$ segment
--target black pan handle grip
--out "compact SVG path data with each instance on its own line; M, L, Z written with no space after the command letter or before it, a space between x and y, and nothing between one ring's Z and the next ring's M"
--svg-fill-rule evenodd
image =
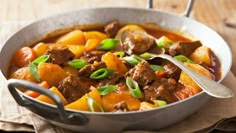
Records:
M87 123L88 122L88 118L82 114L78 112L74 113L66 113L64 106L59 96L53 93L47 89L45 89L41 87L34 83L28 81L13 79L9 79L8 82L8 88L11 94L15 100L18 104L25 107L30 106L31 103L32 105L32 102L21 96L16 88L17 87L22 87L22 88L34 91L44 95L47 96L54 101L57 107L59 115L62 121L66 123L70 123L70 121L79 120L80 125L83 125Z
M192 10L194 2L194 0L189 0L185 11L182 15L186 17L190 17L189 16ZM149 9L153 8L153 0L147 0L147 8L151 8Z

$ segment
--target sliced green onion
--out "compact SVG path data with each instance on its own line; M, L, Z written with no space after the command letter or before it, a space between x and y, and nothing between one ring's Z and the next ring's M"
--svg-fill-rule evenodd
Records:
M31 75L38 81L40 81L38 73L38 70L37 65L31 62L29 63L30 71Z
M101 112L105 112L104 111L101 105L94 99L88 96L87 101L88 106L91 112L95 112L94 105L95 104L98 106Z
M86 61L79 59L75 59L67 63L69 64L69 65L75 68L82 68L88 64Z
M157 65L150 65L151 68L155 71L165 71L165 68L163 66Z
M136 65L140 62L142 61L146 61L145 60L137 56L133 55L131 56L124 57L122 58L128 62L128 63L132 65Z
M163 100L153 100L154 104L159 107L161 107L167 105L167 102Z
M141 98L142 96L142 95L141 91L137 82L129 77L127 77L126 80L126 85L127 85L132 96L136 98Z
M193 63L194 62L185 56L183 55L178 55L174 57L176 60L183 62Z
M169 38L165 37L167 36L163 36L156 41L158 47L163 48L167 48L173 44L173 40L172 42Z
M140 55L139 56L144 59L147 60L151 60L159 56L156 55L151 53L146 52Z
M95 79L102 79L107 77L115 71L113 69L101 68L97 70L90 75L90 78Z
M119 41L120 40L114 39L108 38L110 39L106 39L101 42L96 48L96 49L101 50L109 50L115 47L116 45Z
M118 51L114 53L116 55L120 57L124 57L125 53L126 52L120 51Z
M47 62L50 56L48 55L43 55L35 59L32 63L34 63L35 65L39 65L38 64L43 62Z
M117 87L116 85L106 85L101 87L100 87L96 90L98 91L100 95L106 95L114 91Z

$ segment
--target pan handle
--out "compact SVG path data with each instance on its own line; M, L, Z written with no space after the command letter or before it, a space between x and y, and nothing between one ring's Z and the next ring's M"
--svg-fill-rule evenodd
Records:
M183 16L188 17L189 17L190 13L192 10L194 2L194 0L189 0L185 11L183 14ZM147 8L151 8L149 9L153 8L153 0L147 0Z
M17 87L22 87L22 88L34 91L44 95L47 96L54 101L57 107L59 115L62 121L66 123L69 123L75 120L78 120L79 125L83 125L87 123L88 122L88 118L82 114L80 113L73 113L67 114L65 110L64 106L59 96L53 93L47 89L45 89L41 87L34 83L28 81L13 79L9 79L8 82L8 88L11 94L17 103L22 106L27 107L31 105L33 103L20 95L16 88Z

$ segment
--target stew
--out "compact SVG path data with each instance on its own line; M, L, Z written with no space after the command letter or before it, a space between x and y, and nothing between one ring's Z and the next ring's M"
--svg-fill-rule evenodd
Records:
M217 58L210 48L202 45L200 41L194 41L181 35L148 27L132 24L121 25L118 21L111 21L107 25L89 30L74 30L60 36L43 40L31 47L24 47L15 52L9 71L9 78L25 80L36 83L42 87L58 95L61 99L66 108L71 109L96 112L121 112L154 109L192 96L202 91L200 87L184 72L167 60L156 58L152 55L165 53L170 55L182 62L188 67L205 76L216 81L220 79L221 74L221 70L219 62ZM54 102L46 96L21 88L17 88L27 95L36 99L47 103L54 104ZM143 36L146 32L159 40L156 40L151 37ZM128 30L133 31L132 34L124 34Z

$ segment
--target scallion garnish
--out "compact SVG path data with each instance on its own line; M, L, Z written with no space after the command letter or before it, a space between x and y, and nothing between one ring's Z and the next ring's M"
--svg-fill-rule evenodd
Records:
M43 62L47 62L50 56L48 55L43 55L35 59L32 63L34 63L35 65L39 65L38 64Z
M115 71L113 69L101 68L97 70L90 75L90 78L95 79L102 79L107 77Z
M73 60L68 62L69 65L75 68L82 68L88 64L86 61L79 59L75 59Z
M113 53L119 57L123 57L125 54L126 53L122 51L118 51Z
M126 85L127 85L132 96L136 98L141 98L142 96L142 95L141 91L137 82L129 77L127 77L126 80Z
M112 92L114 91L112 90L114 90L118 87L115 85L107 85L100 87L96 90L98 91L100 95L106 95Z
M173 40L172 42L169 38L165 37L167 36L163 36L156 41L158 47L163 48L167 48L173 44Z
M95 112L94 105L94 104L97 105L101 112L105 112L104 111L101 105L94 99L88 96L87 101L88 106L91 112Z
M153 100L154 104L158 107L161 107L167 105L167 102L163 100Z
M120 40L114 39L108 38L110 39L106 39L101 42L96 48L96 49L101 50L109 50L115 47L116 45L119 41Z
M185 56L183 55L178 55L174 57L176 60L183 62L193 63L194 62Z
M155 71L165 71L165 68L163 66L157 65L150 65L151 68Z
M128 63L132 65L136 65L140 62L142 61L146 61L145 60L137 56L133 55L131 56L124 57L122 58L128 62Z
M37 65L31 62L30 61L29 66L31 75L38 81L40 81L38 73L38 70Z
M140 55L139 56L144 59L147 60L151 60L157 57L156 55L151 53L146 52Z

